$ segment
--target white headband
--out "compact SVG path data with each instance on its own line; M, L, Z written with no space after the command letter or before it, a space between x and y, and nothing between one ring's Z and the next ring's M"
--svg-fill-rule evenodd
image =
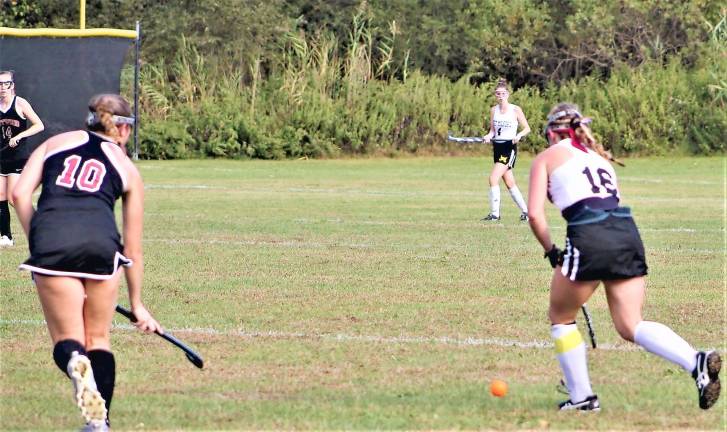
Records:
M135 121L134 117L127 117L123 116L113 115L111 118L114 124L123 124L134 125ZM92 126L100 123L100 118L97 113L93 112L89 112L86 119L86 126Z
M574 109L568 109L566 110L559 111L555 113L554 113L547 117L548 123L552 123L552 122L561 118L565 116L572 115L574 115L579 118L583 116L576 110Z

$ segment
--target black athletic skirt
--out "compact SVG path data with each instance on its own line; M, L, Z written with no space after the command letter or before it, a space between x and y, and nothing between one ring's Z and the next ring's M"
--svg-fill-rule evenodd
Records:
M569 220L561 273L571 280L585 281L625 279L646 275L648 270L643 243L630 211L629 207L620 207L610 210L598 210L587 207Z
M20 160L0 160L0 176L15 175L20 175L28 159L22 159Z
M494 163L501 163L507 166L508 168L513 169L515 165L517 157L517 147L512 140L493 140L493 159Z
M121 266L131 266L131 261L122 254L123 249L118 231L114 221L81 212L67 213L48 212L35 214L32 220L29 239L30 257L19 267L34 273L55 276L67 276L103 280L111 278Z

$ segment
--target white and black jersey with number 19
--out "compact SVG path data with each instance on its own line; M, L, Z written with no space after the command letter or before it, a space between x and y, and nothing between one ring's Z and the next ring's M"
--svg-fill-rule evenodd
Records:
M563 214L567 220L570 213L577 209L573 208L587 199L592 208L616 208L620 199L616 174L610 163L594 151L581 146L577 146L569 139L565 139L552 146L565 148L569 150L572 157L552 172L549 177L548 186L548 195L550 199Z
M126 176L117 155L111 147L117 145L92 132L86 132L78 142L70 142L47 153L44 160L42 179L42 192L38 202L38 208L31 221L29 241L31 257L19 267L33 272L48 275L69 276L94 279L108 279L117 271L120 265L131 265L131 261L122 255L123 250L114 215L115 202L122 195L126 185Z
M571 280L587 281L625 279L646 275L648 268L646 264L644 247L629 208L619 207L620 195L616 173L609 162L592 150L572 143L569 138L554 145L569 149L572 157L550 173L548 181L548 197L560 209L563 216L568 222L561 273Z

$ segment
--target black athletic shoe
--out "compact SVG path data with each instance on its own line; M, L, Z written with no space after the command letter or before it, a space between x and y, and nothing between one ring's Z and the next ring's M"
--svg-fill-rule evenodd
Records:
M498 221L501 219L500 216L495 216L494 214L490 213L485 217L480 220L483 221Z
M527 222L529 219L528 214L527 212L523 212L520 217L520 221L525 222Z
M588 397L584 400L580 402L575 403L570 400L565 401L559 404L559 410L562 411L572 410L587 411L600 411L600 404L597 395L593 395Z
M721 385L718 374L721 368L721 358L716 351L709 351L705 352L701 351L697 353L697 365L691 375L695 380L698 391L700 409L708 409L716 403L720 395Z

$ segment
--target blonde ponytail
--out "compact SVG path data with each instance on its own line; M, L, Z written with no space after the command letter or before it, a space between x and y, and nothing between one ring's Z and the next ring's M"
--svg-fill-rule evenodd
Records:
M105 107L97 107L96 113L100 116L100 122L103 127L104 134L112 138L117 144L120 140L120 135L117 127L112 118L113 114Z
M91 131L100 132L110 137L116 142L120 144L121 137L116 123L120 116L132 122L134 118L128 118L131 114L130 104L122 97L116 94L100 94L91 98L88 105L90 113L87 121L88 129Z
M611 152L605 149L603 145L596 140L587 124L579 124L574 131L577 138L587 147L591 149L605 159L618 164L621 166L625 166L622 162L614 158Z
M584 118L577 105L568 102L558 104L552 108L548 114L548 122L545 127L546 139L549 130L559 128L567 127L573 132L571 138L575 137L580 143L594 151L602 157L621 166L625 166L622 162L614 158L610 151L606 150L601 143L597 141L589 127L590 119Z

